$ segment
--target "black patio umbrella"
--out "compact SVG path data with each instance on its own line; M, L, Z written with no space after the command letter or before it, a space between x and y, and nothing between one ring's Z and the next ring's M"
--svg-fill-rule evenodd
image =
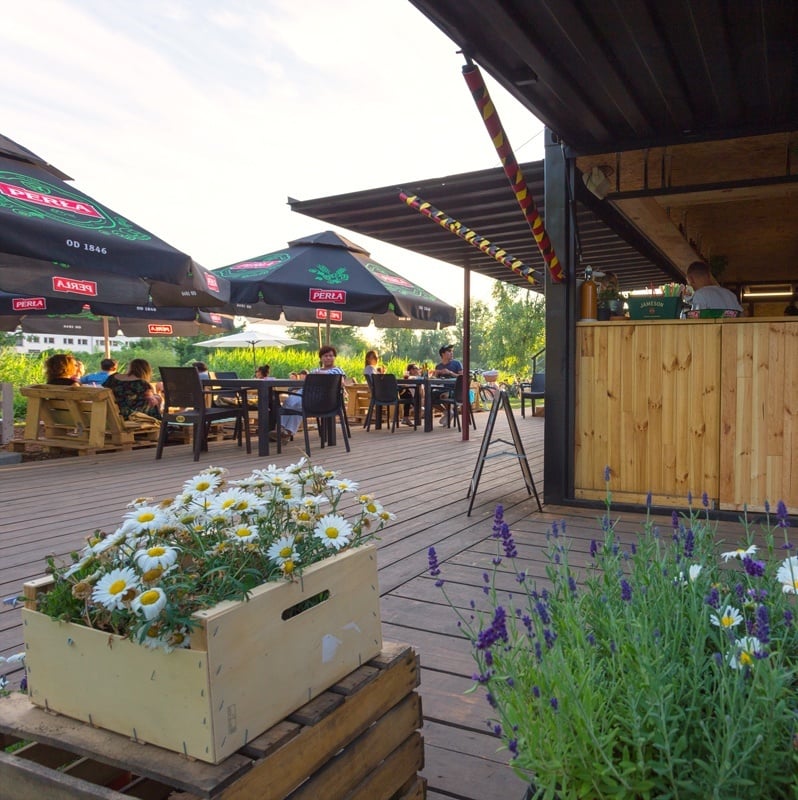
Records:
M232 316L190 307L171 307L161 308L150 305L96 303L88 304L81 301L38 297L26 297L0 292L0 330L10 331L18 329L25 333L56 334L69 334L104 337L106 344L106 355L109 355L109 343L110 329L121 330L126 337L147 337L196 336L202 334L216 334L234 329L234 320Z
M229 300L229 288L223 280L195 263L191 258L57 177L54 170L28 151L4 137L0 141L0 290L22 295L117 303L156 304L162 306L192 306L215 307Z
M456 309L417 285L370 258L369 252L334 232L327 231L289 242L287 247L215 270L214 273L230 281L231 303L226 310L248 317L279 320L281 313L288 322L316 322L362 326L372 322L381 327L438 328L456 324Z

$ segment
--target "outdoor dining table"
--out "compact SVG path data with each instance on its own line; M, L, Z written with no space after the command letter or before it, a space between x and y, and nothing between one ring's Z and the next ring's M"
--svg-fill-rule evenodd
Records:
M249 378L215 378L207 381L208 387L214 389L235 389L256 392L258 400L258 456L270 456L270 425L271 411L279 401L276 395L281 391L292 391L304 387L304 381L295 379L269 378L265 379Z
M424 388L424 431L429 432L433 430L433 404L431 400L433 390L439 390L453 392L456 384L456 378L450 378L426 377L423 382Z

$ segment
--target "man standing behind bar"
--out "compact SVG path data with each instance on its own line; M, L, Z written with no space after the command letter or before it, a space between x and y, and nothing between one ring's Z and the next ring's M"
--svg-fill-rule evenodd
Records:
M743 309L734 293L716 283L707 264L699 260L690 264L686 273L688 283L695 291L690 301L693 311L705 309L733 310L742 314Z

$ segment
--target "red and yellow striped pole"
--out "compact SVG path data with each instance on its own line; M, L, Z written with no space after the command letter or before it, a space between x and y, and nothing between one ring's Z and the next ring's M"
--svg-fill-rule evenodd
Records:
M527 220L539 249L549 270L552 282L564 282L565 275L547 234L541 218L513 152L479 69L476 65L470 63L463 67L463 75L479 110L521 208Z
M401 190L399 197L409 206L493 258L502 264L523 277L532 285L539 284L532 274L534 270L526 265L520 260L515 258L480 234L464 225L458 220L448 215L415 195L409 195Z

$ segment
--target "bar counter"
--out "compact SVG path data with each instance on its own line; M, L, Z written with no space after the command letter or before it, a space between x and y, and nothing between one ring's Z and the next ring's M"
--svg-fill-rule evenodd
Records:
M783 500L794 514L798 506L798 317L731 319L618 321L577 323L574 448L574 498L599 499L605 497L604 469L610 467L613 500L643 504L650 491L654 504L683 506L689 492L698 506L705 491L712 508L761 510Z

